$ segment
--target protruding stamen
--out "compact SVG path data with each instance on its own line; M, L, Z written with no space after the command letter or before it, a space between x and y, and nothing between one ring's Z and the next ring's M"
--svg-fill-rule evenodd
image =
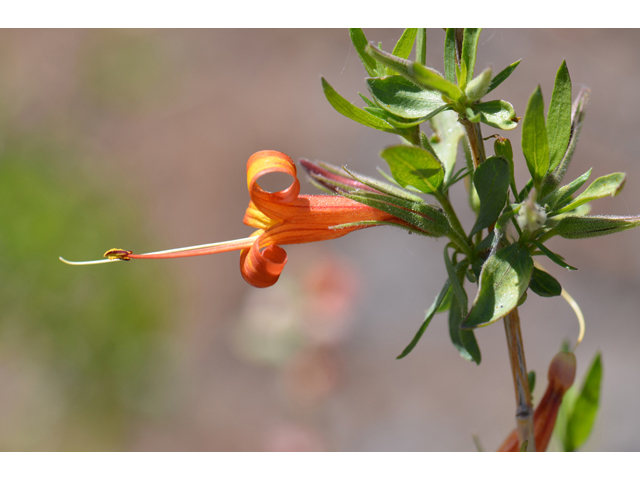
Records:
M59 257L60 261L67 264L72 265L86 265L99 264L112 262L116 261L120 260L116 258L112 259L107 259L91 261L83 261L79 262L69 261L63 258L64 257Z

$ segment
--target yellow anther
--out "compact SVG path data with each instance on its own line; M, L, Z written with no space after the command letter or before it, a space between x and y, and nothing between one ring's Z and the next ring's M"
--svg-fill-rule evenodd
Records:
M107 251L104 255L104 257L113 260L123 260L128 261L131 259L127 256L133 252L131 251L120 249L114 248Z

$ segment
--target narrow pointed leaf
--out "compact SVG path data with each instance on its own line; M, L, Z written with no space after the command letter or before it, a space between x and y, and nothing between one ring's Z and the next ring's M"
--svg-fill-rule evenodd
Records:
M427 89L439 91L455 101L459 100L462 96L462 92L458 86L446 80L438 73L418 63L409 61L392 55L382 51L370 44L366 50L370 55L380 62L391 68L396 72L420 86Z
M543 297L552 297L561 295L562 291L562 288L559 282L552 276L546 272L534 267L529 287L536 294Z
M455 74L456 64L455 28L447 28L446 32L444 48L444 63L445 77L449 82L454 83L456 82Z
M488 93L492 91L500 85L503 81L507 79L519 64L522 60L518 60L505 68L492 79L489 85L487 92Z
M368 44L368 42L362 28L351 28L349 31L351 40L367 72L369 76L374 77L384 75L385 67L367 53L365 49Z
M450 289L450 281L447 279L442 289L426 313L425 319L412 340L397 358L400 359L409 354L417 344L426 330L436 312L442 303Z
M419 29L415 28L406 28L400 38L396 44L392 52L393 55L404 59L408 59L413 47L413 44Z
M414 226L428 236L437 237L441 237L447 235L451 230L450 224L445 214L436 207L422 203L413 203L393 197L370 193L361 193L355 194L342 193L342 195L353 200L391 214Z
M625 181L625 173L613 173L597 179L583 192L568 204L555 212L557 214L571 211L581 205L592 201L598 199L610 196L614 197L622 191Z
M554 230L559 235L564 238L573 239L589 238L611 234L619 232L640 226L640 216L568 216L560 220Z
M473 328L487 325L496 321L510 312L517 305L520 298L528 288L533 269L533 261L526 247L516 243L499 250L485 261L481 272L478 293L471 309L462 327L467 328Z
M513 156L513 152L510 140L502 137L498 137L494 143L494 151L496 155L505 158L509 166L509 180L513 193L514 197L518 194L517 185L516 187L515 178ZM518 201L517 197L515 201Z
M481 29L477 28L465 28L462 49L461 61L466 65L467 69L466 80L465 85L469 82L473 76L476 59L478 41Z
M571 196L587 181L591 174L592 169L589 169L588 171L570 183L552 192L541 201L541 205L549 205L552 209L555 207L560 208L571 201Z
M421 131L420 140L420 146L426 150L431 154L437 159L444 165L443 161L435 151L433 146L431 142L427 136ZM433 122L434 118L432 118L431 125L433 129ZM446 171L447 171L445 166L445 178L446 176ZM436 117L440 118L441 116Z
M601 389L602 369L601 355L598 352L586 376L581 390L575 402L567 423L565 441L565 450L570 451L574 451L580 448L587 440L592 430L599 406L600 393Z
M379 108L374 102L364 95L360 93L358 93L358 94L362 100L366 103L368 107Z
M438 308L436 312L437 313L441 313L446 312L450 310L453 296L453 293L451 288L449 288L446 295L444 299Z
M474 175L474 183L480 202L480 208L476 222L470 234L470 236L494 224L499 217L506 202L510 179L510 171L508 163L503 157L494 157L489 158L478 166Z
M383 51L370 43L366 48L366 52L380 63L385 66L393 70L393 72L401 75L411 80L412 78L412 64L415 63L408 60ZM386 73L388 70L385 70L385 75Z
M390 184L352 171L345 166L341 169L354 179L382 193L406 200L416 203L424 203L424 200L420 197L411 193L406 190L396 186L395 184Z
M331 105L341 114L365 126L390 133L398 133L396 129L387 122L376 116L368 112L357 107L338 94L324 78L322 78L322 83L324 94Z
M412 68L413 77L418 84L426 88L439 91L454 101L458 101L462 96L462 92L458 86L450 82L435 72L419 64L414 64Z
M458 277L458 273L461 273L463 278L466 268L461 268L461 272L456 272L448 254L448 248L445 248L444 252L445 264L447 272L449 276L449 280L451 284L454 297L457 301L457 306L459 310L459 314L463 317L465 317L468 311L468 297L461 283L461 279Z
M571 130L569 144L565 153L560 163L553 172L553 175L549 175L548 181L552 182L553 185L559 185L563 178L571 161L574 152L578 141L582 125L584 121L586 110L588 103L590 92L589 88L582 88L572 106L571 123Z
M448 256L447 250L445 247L445 263L452 288L452 295L451 306L449 312L449 331L452 342L463 358L467 360L474 361L479 364L481 360L480 352L473 332L469 330L462 330L460 326L467 313L467 296L462 286L460 277L464 278L464 273L467 266L466 264L456 266L457 269L454 268Z
M402 118L409 119L416 119L427 116L442 107L447 105L442 99L442 95L438 92L422 89L414 83L399 75L392 75L380 78L370 78L366 80L367 86L374 100L379 105L387 111Z
M439 161L428 152L419 147L399 145L387 148L381 152L381 156L389 165L392 175L399 184L404 187L411 186L424 193L432 193L438 191L443 182L444 176L444 171L442 166Z
M386 121L396 128L400 130L405 130L415 127L437 115L442 112L450 108L450 105L444 104L432 111L428 114L422 117L416 119L408 120L402 120L392 116L387 116Z
M491 68L487 68L480 74L469 82L466 87L465 93L467 97L470 102L475 102L479 100L487 93L491 77L492 72Z
M416 42L416 62L425 65L426 61L427 39L426 28L419 28L417 33Z
M539 85L530 98L527 107L523 123L522 132L522 148L528 168L534 181L534 185L538 191L547 172L549 167L549 149L544 114L544 107L542 95Z
M559 255L554 253L541 243L537 241L531 242L543 253L551 260L558 265L569 270L578 270L577 268L570 265L565 262L563 258Z
M564 156L568 147L571 130L571 95L572 87L568 69L567 70L566 61L563 61L556 75L555 83L547 117L547 130L549 145L549 151L550 159L549 170L552 171L557 167Z
M480 114L480 121L493 127L503 130L511 130L517 127L517 118L516 113L513 107L510 103L503 100L496 100L473 105L472 109L475 113Z

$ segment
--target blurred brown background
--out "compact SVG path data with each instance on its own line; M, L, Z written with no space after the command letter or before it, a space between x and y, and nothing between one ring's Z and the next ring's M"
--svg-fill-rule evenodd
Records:
M365 230L331 242L288 247L289 262L278 284L266 290L253 289L241 279L236 253L189 259L77 267L60 264L57 255L76 260L95 259L112 246L142 252L244 237L252 231L241 223L247 201L245 161L256 150L277 149L290 155L347 165L372 176L384 164L377 152L399 139L353 123L335 112L323 96L319 76L324 76L343 96L361 106L365 72L344 30L2 30L0 36L0 448L4 450L473 450L472 434L477 434L486 450L495 449L514 426L515 402L502 324L496 324L476 332L484 359L479 367L463 360L449 341L445 315L437 315L416 350L404 360L395 359L414 334L446 277L441 254L445 243L386 228ZM628 173L627 189L618 197L593 203L593 214L640 214L640 170L637 121L640 32L633 30L486 30L481 34L477 70L491 64L496 72L519 58L524 59L513 75L490 96L511 101L520 116L538 81L548 105L558 65L566 58L576 92L581 84L593 88L586 121L567 181L594 167L592 178L619 170ZM587 450L640 450L640 417L635 406L640 380L640 275L639 230L578 242L553 238L549 246L581 270L571 273L543 262L582 306L587 322L586 339L577 351L579 380L597 349L602 351L604 370L601 412ZM565 338L574 341L579 328L572 312L561 298L545 299L532 295L521 310L528 367L538 373L537 400L545 389L547 365ZM428 31L427 63L442 71L443 31ZM370 29L364 33L390 51L402 31ZM452 193L466 229L473 224L460 185ZM517 148L518 184L526 181L526 168ZM507 135L519 146L520 128ZM311 185L303 181L303 193L315 193ZM483 125L485 136L497 132Z

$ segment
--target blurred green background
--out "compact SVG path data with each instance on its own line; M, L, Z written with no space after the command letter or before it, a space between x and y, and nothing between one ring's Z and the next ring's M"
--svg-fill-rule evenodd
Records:
M439 290L445 274L439 242L384 228L358 232L333 242L288 247L290 260L280 281L271 289L255 290L241 280L236 253L189 259L72 267L57 261L60 255L71 260L92 260L114 247L143 252L245 237L251 231L241 223L247 203L245 168L247 158L258 149L278 149L289 155L348 165L371 176L383 163L377 152L398 139L351 123L332 110L321 93L320 76L325 76L342 95L358 104L365 74L344 30L1 30L0 47L0 450L473 450L472 433L490 450L496 448L513 427L514 401L503 330L499 324L477 332L484 362L478 367L463 361L449 343L446 322L437 316L419 347L403 361L394 360L418 328L425 309ZM628 173L627 189L618 197L596 203L596 214L640 214L640 174L635 114L640 105L635 79L640 71L638 30L486 30L480 38L478 69L490 63L496 71L521 57L524 62L495 94L512 102L520 116L538 82L548 102L557 68L565 57L575 86L590 85L594 94L568 180L594 166L594 178L616 170ZM640 419L632 416L639 384L640 273L639 234L635 230L611 237L569 243L555 238L550 245L581 271L570 273L545 265L582 306L587 320L587 339L577 352L579 379L597 348L603 351L604 374L601 415L586 450L640 450ZM537 399L545 389L547 365L564 338L576 338L577 325L564 301L531 298L521 311L528 368L538 371ZM442 31L429 31L427 62L442 70ZM391 50L401 30L366 30L367 36ZM461 191L452 193L466 229L473 224ZM518 183L522 185L527 171L519 155ZM507 135L519 146L520 129ZM315 191L303 181L304 193Z

